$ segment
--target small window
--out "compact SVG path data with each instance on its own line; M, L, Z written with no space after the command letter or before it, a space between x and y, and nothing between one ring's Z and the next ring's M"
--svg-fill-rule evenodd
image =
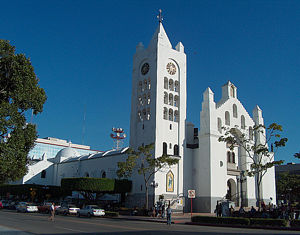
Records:
M172 121L173 121L173 110L171 109L169 109L169 120Z
M148 78L148 88L150 91L151 87L151 80L152 79Z
M46 170L43 170L41 173L41 178L46 178Z
M164 104L168 104L168 93L166 92L164 92Z
M101 177L102 178L106 178L106 173L107 172L103 171Z
M170 79L169 82L169 89L170 91L174 91L174 83L172 79Z
M249 127L249 139L252 140L253 140L253 128L251 127Z
M233 85L230 87L230 93L231 97L235 98L235 89Z
M143 88L142 85L142 81L139 81L138 91L141 92L142 92Z
M143 191L143 187L142 183L140 187L141 191Z
M174 106L177 107L179 106L179 98L176 94L174 97Z
M163 142L163 155L167 155L167 143L165 142Z
M245 118L242 114L241 119L241 128L244 129L245 129Z
M236 118L237 118L237 105L235 104L233 104L233 117Z
M217 121L218 125L218 129L219 133L222 133L222 122L221 118L216 119L219 121Z
M169 94L169 105L173 105L173 94Z
M172 149L172 143L169 144L169 149Z
M179 156L179 149L178 145L175 144L174 147L174 154L175 156Z
M147 108L146 119L149 120L150 120L151 113L150 112L150 108Z
M148 93L147 98L147 104L149 105L151 101L150 94L151 93Z
M232 157L232 163L235 163L235 153L233 152L231 153Z
M141 107L143 105L143 101L141 96L139 96L138 99L138 103Z
M225 114L225 125L230 125L230 115L228 111L226 111Z
M168 78L166 77L164 77L164 89L168 89Z
M170 124L170 130L172 130L172 124Z
M231 160L231 154L228 150L227 155L227 162L229 162L230 164Z
M141 121L142 119L142 114L140 110L138 112L138 121Z
M179 82L177 81L175 81L175 92L179 92Z
M85 174L85 177L89 177L89 173L87 171Z
M179 122L179 111L177 110L175 110L174 115L174 120L175 122Z
M164 108L163 113L163 119L167 120L168 110L167 108Z

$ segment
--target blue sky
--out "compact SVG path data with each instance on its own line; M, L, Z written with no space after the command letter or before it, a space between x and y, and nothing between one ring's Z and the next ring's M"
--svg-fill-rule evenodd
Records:
M207 87L212 88L217 102L221 96L221 87L228 79L238 87L238 97L251 116L254 105L259 105L263 111L263 116L267 125L273 122L281 124L284 129L283 135L289 139L287 146L278 152L276 158L300 163L292 155L300 150L299 142L300 86L300 1L263 1L232 1L202 0L172 1L111 1L69 1L65 0L55 1L1 1L0 28L0 38L10 40L19 53L24 53L30 57L36 73L40 80L40 86L45 89L48 97L43 113L33 118L38 127L38 133L40 137L50 136L70 140L74 143L84 143L98 150L106 150L112 147L113 143L109 136L113 127L123 127L129 136L132 58L137 44L141 42L148 44L157 26L156 16L160 7L163 11L165 29L173 46L180 41L184 44L187 57L187 119L199 127L202 94ZM84 112L86 113L84 138L83 134Z

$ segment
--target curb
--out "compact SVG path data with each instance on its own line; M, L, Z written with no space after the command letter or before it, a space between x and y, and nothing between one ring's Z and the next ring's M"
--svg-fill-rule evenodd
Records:
M222 227L240 228L257 229L275 230L293 231L300 231L300 228L298 227L273 227L267 226L269 227L257 226L248 226L224 224L211 224L196 222L187 222L184 224L191 225L205 226Z

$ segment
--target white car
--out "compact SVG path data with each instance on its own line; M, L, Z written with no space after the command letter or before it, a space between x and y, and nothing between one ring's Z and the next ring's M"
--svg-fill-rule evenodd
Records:
M31 203L25 202L19 202L16 206L17 213L18 212L38 212L38 208L37 205Z
M77 214L79 216L77 217L84 216L90 217L93 216L104 216L105 214L105 213L104 209L99 208L97 205L88 205L84 208L79 210Z

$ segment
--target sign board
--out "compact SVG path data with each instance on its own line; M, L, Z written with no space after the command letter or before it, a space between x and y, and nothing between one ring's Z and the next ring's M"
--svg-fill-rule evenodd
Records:
M195 190L188 190L188 198L195 198Z

